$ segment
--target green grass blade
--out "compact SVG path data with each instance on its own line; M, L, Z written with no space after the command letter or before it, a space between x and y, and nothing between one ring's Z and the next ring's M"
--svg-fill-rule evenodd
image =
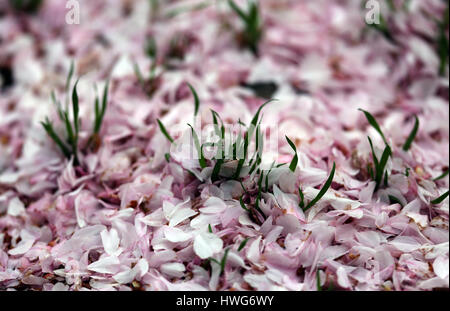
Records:
M387 141L378 123L371 113L362 109L358 109L361 111L365 114L366 118L371 126L374 127L374 128L381 136L386 145L388 145Z
M399 199L396 197L392 195L388 195L389 201L390 199L390 204L398 204L403 207L403 205L400 200L401 199Z
M403 150L406 151L407 151L410 149L411 145L417 134L419 126L419 120L417 116L415 116L415 123L413 128L411 132L403 146Z
M66 80L65 88L66 92L68 91L70 86L72 77L74 72L74 62L72 59L70 66L69 72Z
M230 250L231 249L227 248L224 253L224 254L220 263L221 269L221 273L219 274L223 274L224 271L226 266L227 258L228 254Z
M449 195L449 191L445 192L444 194L437 198L431 201L431 204L435 205L439 204L445 200Z
M158 51L156 41L154 37L152 36L146 40L144 52L149 58L153 60L157 57Z
M158 124L161 131L168 140L172 143L174 143L174 140L170 135L163 124L158 118L157 120Z
M70 158L71 154L69 150L62 141L59 137L55 132L52 125L48 119L47 117L45 121L46 122L41 122L42 125L49 136L56 144L60 149L64 155L68 158Z
M270 99L272 100L267 101L259 107L251 122L251 126L252 124L254 128L256 128L261 110L268 104L274 101L277 101L274 99ZM251 140L251 137L250 138Z
M307 210L309 209L317 203L326 193L330 187L332 183L334 176L335 172L335 168L336 166L334 162L333 165L333 166L329 176L326 182L321 189L316 197L306 206L305 210Z
M286 136L285 136L288 143L294 151L295 153L295 155L291 162L289 167L292 172L295 172L296 168L297 168L298 160L297 150L295 144Z
M384 150L378 166L376 170L376 181L377 185L376 188L377 190L380 184L381 184L385 169L388 160L391 155L391 150L389 146L387 144Z
M77 87L79 80L77 80L74 86L72 94L72 103L74 122L74 128L75 136L77 136L79 131L79 99L77 89Z
M241 251L246 245L249 240L249 238L247 238L243 240L240 244L238 248L238 251Z
M197 116L199 110L200 102L199 98L197 93L191 84L188 83L188 87L189 87L194 97L195 103L195 109L194 116Z
M299 206L303 211L305 207L304 199L304 195L302 190L301 187L298 188L300 200L299 205Z
M228 0L229 5L238 16L246 23L248 22L248 17L239 7L233 0Z
M214 182L218 180L219 179L219 175L221 167L224 162L224 160L222 159L218 159L215 164L211 177L212 181Z
M74 133L72 127L70 123L68 112L66 111L67 112L63 112L63 121L65 125L69 144L73 146L74 142L75 144L75 140Z
M243 200L243 196L241 196L239 200L240 204L240 205L244 210L248 212L250 211L246 206Z
M433 179L433 181L437 181L444 178L448 175L449 175L449 169L447 169L447 170L437 177Z
M143 85L145 81L144 82L144 78L137 63L135 62L134 61L133 66L134 72L140 84Z
M189 124L188 125L191 129L191 131L194 142L199 158L199 164L202 169L206 167L207 166L205 157L204 156L202 147L200 144L198 136L195 131L193 127Z
M375 152L372 141L370 137L368 137L368 140L371 148L373 160L375 168L375 170L376 170L379 164L378 159Z
M105 85L103 94L102 101L102 102L101 116L102 120L105 113L107 106L108 101L108 97L109 87L110 81L108 80Z

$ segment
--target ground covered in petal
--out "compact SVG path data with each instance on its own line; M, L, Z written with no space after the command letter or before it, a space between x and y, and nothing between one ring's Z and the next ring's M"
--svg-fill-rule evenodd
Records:
M449 288L449 147L448 2L438 0L382 1L380 25L367 26L365 1L295 0L261 0L256 7L243 2L193 0L173 1L79 1L80 24L70 24L77 16L67 16L66 0L40 0L38 8L11 5L20 1L9 0L0 2L0 290L432 290ZM202 141L208 135L207 124L221 137L221 124L241 125L242 133L232 145L256 149L256 158L220 160L216 149L199 147L192 139L197 133ZM276 126L276 148L262 151L248 136L260 137L260 124ZM171 140L181 141L180 130L188 132L194 156L172 146Z

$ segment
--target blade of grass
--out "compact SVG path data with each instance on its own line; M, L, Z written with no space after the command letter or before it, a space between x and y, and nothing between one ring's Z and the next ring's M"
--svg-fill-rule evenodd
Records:
M246 245L249 240L249 238L247 238L243 240L240 244L238 248L238 251L241 251Z
M218 180L219 179L219 175L221 167L224 162L224 160L222 159L218 159L215 164L211 177L212 181L214 182Z
M326 193L330 187L332 183L334 177L335 169L335 163L333 163L333 166L329 176L327 180L320 191L319 192L317 196L306 206L305 211L309 209L317 203Z
M375 170L376 170L379 164L378 159L375 152L372 141L370 137L368 137L368 140L371 148L373 160L375 168Z
M376 170L376 184L377 184L376 188L377 190L380 184L381 184L384 173L387 163L388 160L391 155L391 150L389 146L387 144L384 150L378 166Z
M199 139L193 127L189 124L188 125L191 129L191 131L193 138L195 146L196 147L199 159L199 164L202 169L206 167L207 166L205 157L204 156L202 148L200 145Z
M244 202L243 201L243 196L241 196L239 200L240 204L240 205L245 211L249 212L250 210L246 207Z
M73 88L72 95L72 103L74 122L74 127L75 137L77 137L79 130L79 99L77 89L77 87L79 80L77 80Z
M302 190L301 187L298 188L300 200L299 205L299 206L303 211L305 207L304 199L304 195Z
M248 19L247 13L246 15L233 0L228 0L229 5L238 16L246 23L247 23Z
M59 137L55 132L52 125L48 119L47 117L46 119L43 123L42 121L41 123L47 133L52 139L60 149L64 155L68 158L70 158L71 154L70 150L68 149Z
M437 198L431 201L431 204L435 205L439 204L445 200L449 195L449 191L445 192L444 194Z
M295 172L296 168L297 168L298 160L297 150L295 144L286 136L285 136L288 143L294 151L295 153L295 155L290 164L289 169L293 172Z
M173 139L168 132L162 122L158 119L157 120L157 121L161 131L168 140L172 143L174 143L174 140Z
M230 248L227 248L224 253L224 254L220 263L221 270L220 274L223 274L224 270L225 270L228 254L230 250Z
M361 111L365 114L366 118L367 119L369 123L381 136L386 145L388 145L387 141L378 123L371 113L362 109L358 109Z
M200 102L199 98L197 93L191 84L188 83L188 87L189 87L194 97L195 103L195 107L194 116L197 116L199 110Z
M74 62L72 59L70 66L69 72L66 80L65 88L66 92L68 92L70 85L71 81L74 71Z
M437 181L444 178L448 175L449 175L449 169L447 169L447 170L437 177L433 179L433 181Z
M109 80L107 82L104 89L102 100L102 105L100 110L98 98L96 98L95 116L94 133L99 133L100 131L103 120L106 110L108 99Z
M403 146L403 150L406 151L407 151L410 149L411 145L417 134L419 126L419 120L417 116L415 116L415 123L413 128L411 132Z
M403 205L400 200L401 199L399 199L396 197L392 195L388 195L388 197L391 205L392 204L398 204L403 207Z

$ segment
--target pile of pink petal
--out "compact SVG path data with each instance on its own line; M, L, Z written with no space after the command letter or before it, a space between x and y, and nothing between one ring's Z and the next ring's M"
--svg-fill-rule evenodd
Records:
M365 23L366 12L364 1L259 0L259 7L264 30L257 56L239 43L239 34L245 26L226 1L120 1L80 1L80 24L67 24L65 0L43 0L39 11L33 14L13 11L4 0L0 5L0 234L0 290L287 290L292 291L325 289L368 291L431 290L449 289L449 199L431 204L449 189L449 175L439 178L449 168L449 92L448 65L442 66L438 40L440 22L448 5L447 1L429 0L392 1L397 9L382 8L393 39ZM258 205L265 217L259 223L239 203L246 190L256 188L254 178L212 180L210 168L202 170L197 163L178 161L156 120L168 129L194 121L194 99L187 84L194 86L201 101L197 118L211 125L211 108L228 124L250 123L257 109L266 101L247 85L264 84L274 88L270 98L277 99L262 110L262 121L279 126L278 163L289 163L273 169ZM75 65L80 105L79 164L65 157L39 123L47 118L54 121L59 134L64 132L51 99L52 90L63 103L68 95L63 92L72 59ZM393 152L387 163L388 183L377 188L366 169L373 159L367 136L371 137L379 158L385 145L381 136L368 122L359 107L375 116ZM102 90L108 78L110 82L108 105L95 149L84 150L94 119L95 87ZM334 162L337 166L332 185L321 200L304 212L300 207L299 186L307 201L315 197L327 178ZM421 124L409 151L401 148L414 126L416 115ZM298 164L293 173L288 167L294 152L285 139L286 134L297 146ZM149 38L153 38L158 51L154 60L145 53ZM235 1L244 9L247 1ZM136 67L142 74L141 81L136 74Z

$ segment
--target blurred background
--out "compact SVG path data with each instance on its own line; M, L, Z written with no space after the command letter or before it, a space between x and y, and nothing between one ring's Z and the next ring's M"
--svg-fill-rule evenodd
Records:
M380 119L391 136L401 139L406 135L398 126L410 122L413 114L420 114L420 118L435 121L423 123L423 131L448 143L448 0L394 0L371 1L349 0L289 0L233 1L237 9L224 0L122 0L96 1L76 0L0 0L0 133L3 158L0 162L0 168L5 167L10 159L19 157L21 148L7 145L14 135L24 137L24 131L34 131L44 117L55 113L49 96L53 90L63 98L66 80L72 60L75 65L75 77L82 77L79 84L82 118L91 118L95 84L101 87L107 77L112 79L112 109L127 119L125 128L140 128L152 125L157 117L164 117L168 123L183 122L184 113L192 104L186 82L195 85L203 104L224 112L224 117L236 122L242 113L248 116L266 99L275 98L280 100L267 114L267 122L276 122L284 133L290 133L298 140L310 140L312 136L327 136L316 128L347 130L357 128L364 120L357 108L369 109ZM245 19L252 15L252 5L256 6L257 18L254 26ZM369 25L366 20L375 18L380 23Z

